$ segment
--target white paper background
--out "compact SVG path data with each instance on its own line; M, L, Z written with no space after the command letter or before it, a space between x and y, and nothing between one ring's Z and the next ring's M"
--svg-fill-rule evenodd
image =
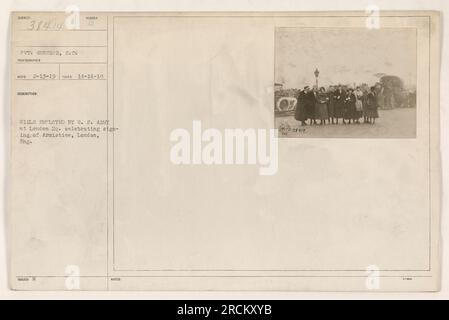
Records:
M351 10L364 11L368 5L376 5L382 10L435 10L442 11L443 19L449 12L449 3L445 0L429 0L425 1L413 0L380 1L350 0L331 1L321 0L310 1L260 0L256 2L249 0L210 0L194 1L180 0L176 1L160 0L149 1L112 0L56 1L58 0L22 1L2 0L0 4L1 26L0 41L4 49L0 51L0 57L3 73L1 78L0 93L2 100L2 110L0 114L0 144L0 177L3 187L0 196L1 207L4 214L0 220L0 299L27 298L157 298L177 298L184 299L207 298L224 299L229 298L236 299L240 298L245 299L271 298L276 299L335 298L345 299L352 298L373 298L377 299L386 298L449 298L449 285L448 280L449 270L447 266L449 255L445 245L449 240L447 200L443 193L442 231L443 239L442 247L443 253L443 260L442 291L434 294L390 294L370 293L366 294L356 293L341 293L337 294L329 293L218 293L195 292L185 293L100 293L68 292L47 293L15 292L10 291L7 286L7 267L5 235L5 208L9 139L9 15L10 11L64 11L68 5L77 5L81 11L312 11ZM441 73L441 141L443 172L443 192L448 176L447 172L448 154L447 142L449 135L449 130L447 117L448 109L447 105L448 97L447 91L448 83L448 73ZM447 26L443 26L442 38L442 63L441 70L447 70Z

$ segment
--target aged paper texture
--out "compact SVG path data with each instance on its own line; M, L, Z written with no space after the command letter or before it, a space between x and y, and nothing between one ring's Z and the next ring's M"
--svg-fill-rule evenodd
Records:
M100 13L16 12L11 15L11 150L9 196L9 229L10 287L21 290L224 290L435 291L439 289L439 244L440 180L439 143L439 12L381 12L378 18L360 12L220 13Z

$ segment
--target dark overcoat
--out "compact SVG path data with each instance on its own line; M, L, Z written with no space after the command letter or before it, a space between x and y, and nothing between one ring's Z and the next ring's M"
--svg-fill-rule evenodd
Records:
M343 118L344 113L343 112L345 104L345 99L346 93L344 90L338 91L340 90L336 90L333 94L334 106L334 117L337 118Z
M307 98L307 94L303 91L300 91L300 92L297 97L297 102L295 112L295 119L298 121L303 121L307 120L306 103Z

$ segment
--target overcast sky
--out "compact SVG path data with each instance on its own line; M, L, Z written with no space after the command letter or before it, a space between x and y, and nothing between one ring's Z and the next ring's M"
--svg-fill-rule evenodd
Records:
M372 86L379 79L378 74L396 75L402 78L406 87L416 88L416 30L404 28L400 29L382 29L378 30L356 29L281 28L277 28L276 33L276 51L275 55L276 67L276 82L284 84L284 88L300 88L306 85L315 85L314 69L318 68L320 72L319 85L340 84L367 83Z

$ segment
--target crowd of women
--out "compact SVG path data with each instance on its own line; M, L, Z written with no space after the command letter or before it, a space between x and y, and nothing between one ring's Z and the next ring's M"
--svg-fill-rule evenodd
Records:
M365 91L358 87L355 89L350 88L345 90L340 86L330 86L328 91L323 86L319 89L315 86L312 90L307 86L298 94L295 115L295 119L301 122L302 125L313 124L318 124L323 125L327 123L338 124L341 118L343 124L360 123L370 123L374 124L377 117L379 117L377 99L375 87L371 87L369 91Z

